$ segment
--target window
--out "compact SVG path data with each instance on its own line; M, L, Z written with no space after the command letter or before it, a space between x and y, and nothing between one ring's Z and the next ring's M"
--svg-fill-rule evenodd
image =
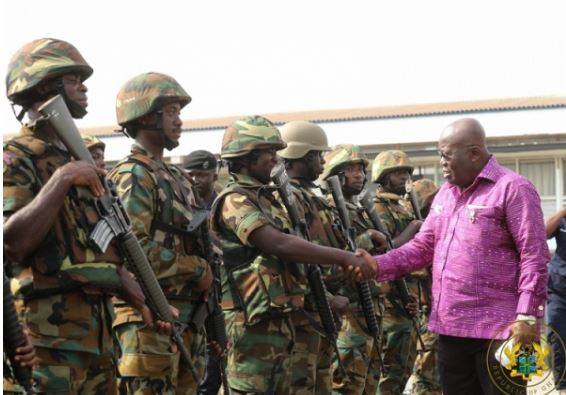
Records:
M542 198L543 197L555 197L556 191L556 177L554 161L536 161L531 162L523 161L519 162L519 173L528 178L535 186Z

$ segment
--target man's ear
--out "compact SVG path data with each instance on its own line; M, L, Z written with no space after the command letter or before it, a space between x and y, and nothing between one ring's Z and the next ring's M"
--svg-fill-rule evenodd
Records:
M213 181L216 182L218 179L218 173L214 173L213 177Z
M139 123L142 125L151 125L155 123L155 118L156 114L154 113L150 113L152 114L147 114L142 117L139 119Z

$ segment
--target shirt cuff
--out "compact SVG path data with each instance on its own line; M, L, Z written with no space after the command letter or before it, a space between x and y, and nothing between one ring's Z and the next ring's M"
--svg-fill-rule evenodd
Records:
M537 318L543 318L545 311L544 299L536 296L532 292L524 291L519 294L519 300L517 306L516 314L532 315Z

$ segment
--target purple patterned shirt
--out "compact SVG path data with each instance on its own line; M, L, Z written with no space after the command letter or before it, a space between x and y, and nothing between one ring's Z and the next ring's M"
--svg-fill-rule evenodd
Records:
M397 249L376 257L380 268L379 281L391 280L427 266L431 261L433 274L432 303L429 330L445 335L484 339L508 337L508 331L500 332L515 319L517 314L524 314L543 317L546 297L547 263L550 259L539 196L534 187L526 178L500 166L492 156L471 186L462 191L457 186L447 183L443 185L433 202L430 213L415 238L410 242Z

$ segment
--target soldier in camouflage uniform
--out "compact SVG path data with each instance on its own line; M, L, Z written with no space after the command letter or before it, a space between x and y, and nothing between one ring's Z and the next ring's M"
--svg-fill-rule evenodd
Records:
M292 368L291 357L295 340L295 321L300 322L304 319L304 295L306 291L306 280L303 271L296 262L314 264L339 265L345 268L359 266L367 278L371 277L371 261L361 260L351 253L310 243L290 234L291 228L285 208L270 185L270 173L278 161L276 150L286 147L278 130L269 120L255 115L237 121L226 129L223 139L221 157L227 161L231 178L226 188L215 201L212 212L212 228L221 244L223 252L222 279L222 306L226 316L228 336L232 344L228 354L228 377L230 386L235 394L257 393L266 394L289 394Z
M356 289L350 282L346 282L339 290L337 294L346 296L350 302L350 307L342 324L338 339L340 357L347 373L347 378L342 377L338 369L334 369L333 385L335 393L346 394L375 394L380 375L379 353L381 352L380 345L375 343L373 337L368 334L366 323L363 312L358 303L358 294ZM383 240L379 232L372 228L371 221L354 198L363 190L366 180L366 169L369 163L365 156L356 145L345 144L336 146L324 158L326 163L321 179L325 180L330 176L339 175L343 182L342 189L351 221L356 231L356 243L359 248L363 248L371 253L377 253L378 247ZM383 308L379 295L384 292L374 279L369 281L374 301L374 309L379 316Z
M423 300L423 306L422 310L426 313L421 316L420 328L421 336L426 347L426 351L420 349L420 343L417 350L422 351L417 356L413 370L413 384L411 388L411 394L420 395L440 395L442 391L439 380L438 360L437 351L438 335L427 330L428 319L431 305L431 285L430 278L421 280L421 297ZM426 218L432 203L433 199L437 192L438 188L431 179L424 178L418 180L413 183L413 189L416 195L422 217Z
M23 108L17 116L20 122L27 111L29 122L23 126L19 136L5 143L3 188L4 200L4 240L7 256L20 264L23 268L13 289L17 297L22 299L24 320L30 332L39 362L33 373L39 391L49 393L65 393L106 394L116 392L116 377L111 332L111 295L118 294L132 306L142 311L145 321L151 325L151 314L145 304L141 289L122 265L123 260L114 241L105 252L94 251L86 241L99 219L91 196L101 196L104 191L100 178L105 172L86 162L71 160L71 156L49 125L37 111L42 103L57 94L62 94L73 118L82 118L86 113L87 99L85 81L92 73L92 69L74 46L64 41L53 39L39 39L26 44L15 54L10 63L6 80L8 99Z
M410 203L404 199L405 184L412 174L413 167L408 157L404 152L396 150L382 152L376 156L372 168L372 182L379 184L376 195L375 206L381 220L392 238L393 246L398 247L414 237L421 225L421 221L417 221L410 207ZM385 299L385 313L383 319L383 349L386 374L381 377L378 387L378 394L401 394L411 374L416 356L416 330L411 320L407 315L394 287L390 286L390 290ZM410 295L418 298L418 279L409 275L406 279Z
M108 175L116 185L124 206L130 217L133 231L139 240L168 300L179 312L179 322L188 324L201 298L202 293L211 286L212 275L208 262L201 257L202 248L196 235L186 230L189 225L196 229L200 225L195 222L195 210L203 210L197 206L192 185L181 169L164 161L163 156L164 149L171 150L179 144L182 122L180 118L181 109L191 101L190 97L177 81L167 75L152 72L141 74L127 81L119 90L116 103L117 121L128 136L135 139L131 154L117 164ZM120 344L121 358L118 367L120 393L195 394L198 384L188 369L180 364L180 353L170 351L170 337L147 330L139 314L120 302L116 302L113 328ZM200 331L187 326L182 333L183 340L197 371L202 374L204 367L205 338Z
M83 135L83 141L85 145L89 151L97 167L101 169L105 169L104 155L105 147L105 143L103 142L95 136L89 135Z
M323 170L324 160L321 153L329 150L326 134L319 125L303 121L292 121L282 126L281 131L282 139L287 144L286 148L277 153L283 158L297 200L302 206L309 231L311 243L343 249L347 248L344 240L334 226L335 219L331 208L318 185L314 183ZM308 294L304 308L311 317L307 317L301 322L295 322L296 332L295 347L293 353L293 372L291 394L330 394L332 386L332 360L334 352L333 346L326 337L321 337L316 328L320 328L314 301ZM340 314L344 314L348 303L346 298L329 295L330 306ZM313 319L318 322L313 326Z

